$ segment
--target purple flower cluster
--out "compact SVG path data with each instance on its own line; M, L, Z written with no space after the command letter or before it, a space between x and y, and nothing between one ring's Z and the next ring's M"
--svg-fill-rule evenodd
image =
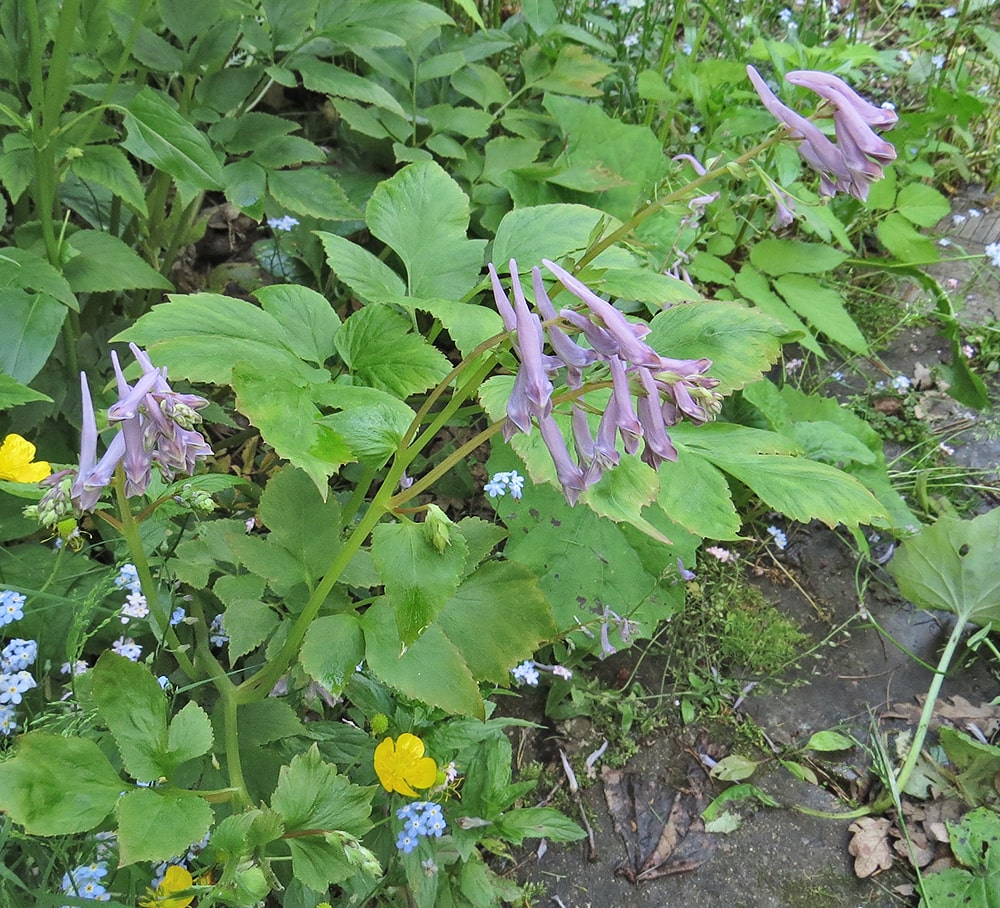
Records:
M521 362L507 407L504 437L509 440L516 432L530 433L534 419L553 460L566 500L573 505L581 492L599 480L605 471L618 464L620 457L615 440L620 436L626 453L637 454L642 443L641 459L655 469L665 460L676 460L677 455L666 430L685 416L699 424L715 418L721 405L721 397L713 390L719 382L705 374L711 365L710 359L678 360L661 356L642 339L651 331L647 324L629 322L623 314L556 263L543 259L543 264L586 308L585 312L565 307L557 313L545 289L540 269L534 267L531 278L538 315L527 304L514 259L510 261L514 304L503 289L493 264L489 268L496 304L507 330L515 334L513 346ZM565 369L565 384L570 391L583 390L585 369L601 365L613 388L594 436L590 428L581 393L571 403L571 421L576 460L571 456L565 439L552 414L553 377ZM566 329L587 341L583 347ZM553 354L545 353L546 332Z
M833 142L811 121L785 106L771 90L754 67L747 65L750 80L767 110L791 130L791 137L799 140L798 152L808 165L821 175L821 195L832 196L838 191L849 193L862 201L867 199L870 184L882 178L884 165L891 163L897 157L894 147L875 133L874 128L888 128L895 124L898 116L890 109L877 107L866 101L838 77L819 71L791 71L784 76L787 82L810 89L832 105L837 143Z
M120 463L123 467L126 479L126 493L130 496L144 493L151 479L151 466L155 463L166 481L170 482L177 471L193 474L197 459L209 455L212 449L194 427L202 421L197 411L207 405L207 401L199 396L174 392L166 381L166 370L154 367L148 356L132 343L130 349L144 371L134 386L127 383L115 352L111 353L120 398L108 409L108 420L121 428L101 458L97 458L97 423L86 374L81 372L81 391L83 407L83 424L79 467L70 492L74 504L82 511L93 510Z

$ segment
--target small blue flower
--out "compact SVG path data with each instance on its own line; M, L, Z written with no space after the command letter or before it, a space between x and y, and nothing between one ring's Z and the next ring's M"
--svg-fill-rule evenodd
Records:
M0 670L6 673L16 672L26 669L36 661L38 648L37 641L14 638L9 641L0 652Z
M218 614L213 618L209 628L210 634L210 641L213 646L220 647L229 642L229 636L225 633L222 614Z
M516 681L521 684L525 684L529 686L538 686L539 680L539 674L532 660L528 660L510 670Z
M421 837L440 837L446 829L446 823L439 805L428 801L415 801L396 810L397 818L404 820L404 828L399 834L397 840L397 849L408 854L416 848Z
M0 593L0 626L4 626L23 618L23 606L26 600L25 596L12 590L5 590Z
M785 533L780 529L774 526L768 526L767 531L772 537L778 549L784 551L787 545L787 538Z
M273 230L280 232L286 232L290 231L295 227L299 225L299 222L296 218L286 215L280 218L271 218L267 220L268 226Z

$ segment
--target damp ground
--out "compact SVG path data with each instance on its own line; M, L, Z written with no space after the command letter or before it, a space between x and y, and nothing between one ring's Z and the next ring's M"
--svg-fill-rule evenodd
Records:
M780 680L759 685L747 694L730 723L746 722L758 736L760 765L748 780L781 806L765 808L752 799L738 803L739 827L727 833L693 835L687 820L727 786L706 778L700 755L726 753L732 742L716 723L675 723L638 741L635 753L622 768L583 783L576 805L567 797L563 809L585 811L594 841L548 846L543 855L522 854L517 874L520 880L537 884L532 904L538 908L801 908L885 907L915 904L901 889L911 879L900 861L890 870L859 879L849 850L851 819L813 816L846 812L846 797L862 798L874 778L871 763L873 733L889 744L912 727L915 708L929 686L937 654L951 627L951 616L916 609L896 594L890 578L876 562L860 566L849 538L818 525L790 529L786 551L759 559L751 580L782 613L793 618L814 644ZM978 412L962 407L930 383L922 400L928 424L945 446L941 455L958 469L973 471L977 510L996 506L1000 455L1000 408ZM933 274L952 294L963 324L986 324L1000 318L1000 283L978 258L936 266ZM945 222L947 255L981 254L987 244L1000 241L1000 207L994 198L975 190L955 199L955 219ZM899 332L879 360L892 373L918 381L952 356L949 342L927 321ZM959 660L944 684L940 703L986 705L1000 695L1000 682L986 659ZM802 781L780 765L775 754L795 754L815 733L831 728L857 739L859 746L811 765L824 768L820 786ZM520 733L519 748L538 754L589 753L595 743L588 723L577 720ZM674 856L649 877L634 880L651 845ZM659 668L648 659L641 668L654 690ZM920 294L915 289L904 302L920 306Z

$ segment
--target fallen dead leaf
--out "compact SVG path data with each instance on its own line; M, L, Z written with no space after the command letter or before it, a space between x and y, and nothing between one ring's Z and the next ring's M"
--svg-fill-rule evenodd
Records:
M712 858L717 846L714 837L705 831L701 814L708 802L706 795L708 777L700 764L692 762L687 774L686 787L681 789L671 787L664 780L606 767L601 770L605 797L616 830L625 842L627 858L615 871L634 884L664 876L691 871Z
M856 875L860 878L867 878L882 870L887 870L892 866L893 858L888 839L891 821L885 818L864 817L851 824L848 830L854 834L848 848L850 854L855 857L854 867Z

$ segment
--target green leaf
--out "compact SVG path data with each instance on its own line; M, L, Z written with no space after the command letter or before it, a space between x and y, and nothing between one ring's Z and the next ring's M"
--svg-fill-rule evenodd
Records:
M662 306L667 303L688 302L702 302L702 297L693 287L684 281L643 268L608 268L602 273L600 286L602 291L617 296L658 306Z
M271 799L271 808L281 815L287 832L307 829L346 832L359 838L371 828L371 800L376 786L361 787L353 784L332 765L322 759L317 745L313 744L306 752L294 757L288 765L282 767L276 788Z
M191 791L140 789L126 793L117 804L118 827L119 865L126 866L141 861L165 861L185 852L190 845L201 840L212 826L213 812L208 802Z
M223 167L225 197L248 216L258 219L263 218L267 179L267 172L259 165L248 159L241 159Z
M151 164L178 180L204 190L220 189L224 181L222 167L204 134L167 103L163 97L148 88L142 88L122 110L128 135L120 144L138 158Z
M95 742L87 739L54 735L38 730L19 736L13 756L0 763L0 809L13 821L24 826L27 835L60 836L86 832L98 826L113 810L125 785Z
M0 248L0 288L17 288L27 291L34 291L52 297L74 311L79 311L79 304L71 286L62 274L45 259L33 252L14 247Z
M782 343L789 335L783 324L759 311L724 302L697 302L670 308L656 315L651 322L651 332L644 340L663 355L678 359L698 359L706 357L713 361L708 375L719 380L718 392L725 395L758 380L779 357Z
M588 248L599 226L604 233L619 227L620 222L603 211L580 204L549 204L514 209L504 216L497 229L491 256L499 272L506 273L509 259L517 259L521 271L528 271L544 258L557 261Z
M656 499L660 486L656 472L637 457L625 455L617 466L605 472L600 481L583 492L579 499L596 513L617 523L629 523L641 532L665 544L670 544L670 540L642 516L642 510Z
M832 527L838 525L883 524L886 517L884 509L863 485L847 474L828 465L779 453L762 453L761 448L767 446L767 436L774 436L774 448L789 448L789 443L772 433L754 432L736 426L711 424L698 427L679 425L671 428L671 437L678 449L689 448L746 485L770 507L801 523L817 518Z
M384 302L397 304L408 310L419 310L427 312L439 320L463 355L468 356L484 341L504 331L501 318L493 309L475 304L442 299L420 299L400 296L381 300Z
M951 205L947 198L931 186L912 181L903 187L896 200L896 208L902 216L917 226L928 228L932 227L951 212Z
M267 542L279 544L302 561L310 581L316 581L325 574L340 547L341 519L341 506L335 499L324 499L303 472L286 466L271 476L260 500L259 516L270 532Z
M366 208L366 221L371 233L390 246L402 260L407 272L407 295L425 298L441 297L459 300L479 281L486 240L469 240L466 235L469 223L469 200L455 181L435 162L420 162L408 166L376 187Z
M539 587L537 578L524 566L510 562L486 562L461 584L438 618L438 625L462 655L476 680L505 685L509 682L509 670L516 664L530 657L542 644L556 638L557 631L548 602Z
M814 278L798 274L788 274L775 280L774 285L788 305L834 342L841 344L856 353L866 355L868 350L867 342L845 308L843 298L839 291L825 286Z
M558 491L546 486L536 486L532 491L532 508L505 509L500 513L511 534L505 546L505 558L528 568L538 579L539 586L551 605L557 626L563 633L602 614L605 603L619 614L654 621L667 617L673 610L665 586L661 590L657 577L650 573L620 528L587 508L569 508ZM583 634L573 636L578 645L583 645ZM671 561L668 549L663 556L664 564Z
M563 43L553 69L534 86L538 89L558 94L592 98L601 96L602 92L596 85L613 71L611 67L593 57L577 44Z
M255 599L236 599L227 605L224 618L224 626L229 637L228 650L229 661L232 666L240 658L255 649L268 639L282 621L272 607L266 603Z
M593 195L590 201L596 206L623 220L632 216L635 201L664 170L662 144L648 127L623 123L610 117L597 105L573 98L548 94L542 104L555 117L567 138L564 156L576 166L603 168L623 179L626 185Z
M996 554L1000 549L1000 510L994 510L970 520L944 517L903 542L888 567L902 594L920 608L945 610L954 613L963 622L970 622L983 626L989 623L1000 624L1000 574L996 569Z
M428 389L444 378L451 369L447 359L421 337L411 333L411 326L405 317L382 305L368 305L352 314L343 325L335 340L337 348L350 369L355 380L363 384L381 389L402 399Z
M728 788L717 796L701 814L706 823L710 822L720 815L724 807L731 802L755 799L765 806L774 807L780 807L779 803L772 797L756 786L749 783L742 783Z
M304 86L309 90L363 102L391 112L401 117L407 117L406 113L394 97L374 80L357 75L330 63L322 61L313 56L297 56L292 66L301 74Z
M83 154L71 161L71 170L81 180L86 183L93 183L111 191L143 218L149 217L143 188L133 168L125 154L117 146L90 144L83 149Z
M737 782L748 778L753 775L759 765L759 761L753 761L739 754L731 754L717 762L712 768L710 773L712 777L722 781Z
M54 347L68 310L62 303L43 293L30 294L18 289L0 289L0 322L6 327L0 342L0 369L19 382L28 383L41 371Z
M451 532L450 542L440 553L432 542L426 524L405 523L393 524L384 523L376 527L372 534L371 552L376 566L381 573L385 589L386 599L393 606L400 640L409 647L436 618L458 587L465 563L467 544L456 527Z
M657 500L660 507L670 518L701 537L716 540L738 540L742 521L733 503L728 483L723 473L702 457L690 451L683 451L675 462L667 461L659 466L660 492Z
M334 340L341 323L339 318L327 299L312 289L294 284L283 284L260 288L253 295L261 302L263 310L274 318L284 329L284 339L293 353L301 359L322 366L336 351Z
M127 771L137 780L147 782L156 780L169 771L163 756L168 752L166 696L148 668L110 651L104 651L92 672L92 692L102 718L111 731Z
M365 655L364 634L358 617L352 613L318 617L310 625L300 651L299 659L303 669L316 681L334 695L341 693Z
M51 402L51 398L20 383L0 371L0 410L11 408L26 403L37 401L46 401Z
M335 383L329 383L315 389L313 397L319 405L337 408L340 412L323 417L320 423L331 428L345 441L359 461L374 468L380 468L397 450L400 442L415 417L414 411L402 401L386 392L373 388ZM479 309L470 305L468 309Z
M513 844L520 846L525 838L545 838L555 842L569 842L586 838L587 834L582 828L556 808L524 808L507 811L494 823L502 837Z
M890 212L876 226L876 237L894 258L900 262L921 265L929 264L938 261L940 257L937 247L933 241L919 232L899 212Z
M820 358L826 358L826 355L812 333L789 306L773 291L768 280L748 264L744 264L735 277L735 286L738 292L763 312L785 326L790 338L796 340Z
M341 186L329 175L313 167L305 167L292 170L269 171L267 175L268 190L275 200L287 210L329 221L345 221L361 219L361 212L349 199Z
M378 258L360 246L342 237L322 231L315 231L315 235L320 238L326 253L327 261L337 278L346 284L363 300L373 302L388 298L402 297L405 291L405 284L401 278Z
M840 265L848 257L846 253L826 244L812 243L788 239L768 238L755 243L750 252L750 261L758 269L767 274L776 276L791 273L808 274L828 272Z
M156 364L169 366L171 376L223 385L231 384L233 367L238 363L251 364L261 379L283 380L304 387L309 381L328 381L329 374L303 362L292 349L300 342L301 328L289 338L278 319L249 302L216 294L197 293L171 297L168 303L155 306L132 326L114 337L111 341L132 341L144 347Z
M317 745L313 744L308 751L293 758L290 764L281 768L277 785L271 800L271 808L284 819L286 842L292 854L292 867L295 877L316 891L324 891L331 884L343 881L356 873L356 869L346 855L340 839L330 833L342 832L358 839L371 828L371 800L376 788L355 786L332 765L322 760ZM306 834L300 836L290 835L297 832Z
M210 719L207 713L195 702L189 701L174 715L169 724L167 741L168 747L167 761L175 766L208 753L212 746L214 738Z
M479 688L461 654L437 625L432 625L408 649L402 647L397 630L394 611L387 601L380 599L371 606L361 619L365 635L366 659L371 670L377 678L410 697L452 713L485 719L485 709Z
M920 908L950 908L954 906L975 906L979 908L1000 908L1000 892L995 884L1000 871L1000 822L995 812L984 806L968 813L957 823L947 821L951 846L957 860L967 868L949 868L938 873L926 875L923 880L923 898Z
M848 736L832 730L823 730L813 734L805 745L805 749L821 752L833 752L853 749L857 743Z
M74 254L64 266L63 272L70 285L76 293L118 291L142 288L173 289L173 285L120 239L107 233L93 230L82 230L72 234L66 242Z
M239 364L232 371L232 385L237 395L238 407L259 430L267 442L272 445L277 453L308 474L324 497L328 490L327 481L343 464L356 459L346 443L333 430L318 421L320 413L313 402L310 387L305 387L283 375L268 375L255 366Z
M718 284L724 286L733 285L735 273L732 267L726 262L720 258L707 252L702 251L697 254L688 265L688 269L693 276L704 282Z

